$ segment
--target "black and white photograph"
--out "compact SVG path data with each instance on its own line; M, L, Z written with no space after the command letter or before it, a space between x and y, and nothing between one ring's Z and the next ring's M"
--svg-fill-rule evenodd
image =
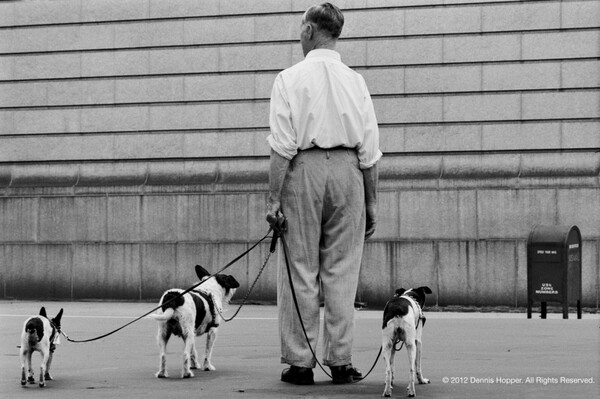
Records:
M297 398L588 399L600 396L600 0L0 0L0 398L141 398L280 399Z

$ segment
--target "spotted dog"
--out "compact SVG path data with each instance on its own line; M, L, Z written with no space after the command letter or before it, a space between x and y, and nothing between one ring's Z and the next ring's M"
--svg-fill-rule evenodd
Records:
M52 380L50 373L50 368L54 352L60 341L61 318L64 310L61 308L57 316L51 319L48 318L44 307L42 307L38 316L29 317L25 322L22 330L20 352L22 370L21 381L21 385L31 384L35 384L35 380L32 368L32 356L33 352L38 351L41 353L42 359L39 378L39 386L44 388L46 380Z
M191 369L216 370L211 362L212 354L218 328L222 320L220 313L223 306L228 304L239 285L235 278L228 275L220 274L210 277L210 273L197 264L196 273L202 284L195 289L181 295L184 290L174 288L166 291L160 299L162 313L156 313L149 316L159 321L158 334L158 344L160 351L160 365L155 377L160 378L167 378L166 359L166 346L171 335L180 336L184 342L184 356L182 378L194 377ZM198 362L198 356L195 344L195 336L200 336L207 333L206 349L203 365Z
M394 297L387 302L384 310L382 330L382 352L386 367L384 397L390 397L392 393L392 388L394 376L394 356L397 344L402 341L406 347L409 363L409 383L407 389L409 397L415 397L415 380L418 380L419 384L429 384L429 380L423 377L421 367L422 341L422 331L426 320L422 312L422 308L425 302L425 295L433 293L429 287L424 286L406 290L402 288L396 290Z

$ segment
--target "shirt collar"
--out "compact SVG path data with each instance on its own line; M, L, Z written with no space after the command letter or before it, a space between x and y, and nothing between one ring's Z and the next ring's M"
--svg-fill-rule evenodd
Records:
M334 50L326 49L316 49L312 50L307 54L305 58L307 59L312 58L327 58L334 59L338 61L341 61L341 57L339 53Z

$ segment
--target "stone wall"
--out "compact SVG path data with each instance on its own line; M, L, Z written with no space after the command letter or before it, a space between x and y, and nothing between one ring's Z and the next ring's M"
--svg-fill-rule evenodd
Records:
M215 271L264 235L268 160L268 99L275 74L303 58L298 40L301 13L315 1L74 0L0 1L0 298L114 299L155 300L166 287L192 285L196 263ZM583 304L598 308L600 296L600 4L596 1L349 0L336 2L345 12L346 24L338 47L344 61L365 76L372 94L381 131L380 229L366 245L358 300L382 305L396 286L429 285L436 292L431 301L438 304L525 306L526 296L526 241L536 224L578 225L583 235ZM231 270L247 290L268 251L267 242ZM271 261L252 298L274 301L278 254Z

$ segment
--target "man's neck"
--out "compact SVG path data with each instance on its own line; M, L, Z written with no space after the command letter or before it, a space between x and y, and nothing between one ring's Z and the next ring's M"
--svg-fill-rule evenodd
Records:
M337 39L332 38L332 37L321 35L320 35L315 38L314 43L314 44L311 50L322 49L324 49L335 50L337 42Z
M336 41L334 40L328 40L321 42L317 42L313 48L313 50L318 49L324 49L335 50L336 46Z

